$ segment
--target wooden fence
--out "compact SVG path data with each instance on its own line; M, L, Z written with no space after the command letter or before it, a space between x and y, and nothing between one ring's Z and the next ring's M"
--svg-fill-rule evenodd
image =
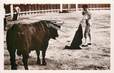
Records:
M11 15L14 11L14 7L18 6L21 10L20 13L20 15L27 14L33 14L33 13L35 14L38 13L36 14L40 13L55 12L60 12L62 8L62 12L63 10L70 11L80 11L82 8L83 4L63 4L61 5L63 6L59 6L62 4L8 4L6 6L6 3L4 7L6 12L6 17L7 15ZM91 10L110 10L110 4L87 4L90 11Z

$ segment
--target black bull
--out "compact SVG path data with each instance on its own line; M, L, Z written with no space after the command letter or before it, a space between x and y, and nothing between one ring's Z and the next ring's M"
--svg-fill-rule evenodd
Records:
M51 26L50 25L50 24L56 27L60 28L61 27L56 25L50 21L47 21L43 20L41 21L30 24L15 24L9 29L8 29L6 38L7 44L7 48L8 50L10 55L11 69L17 69L17 68L15 57L16 57L15 54L17 49L17 54L20 55L22 55L23 59L22 59L24 66L25 69L28 69L28 60L29 54L31 50L35 50L37 54L37 64L42 65L40 64L45 65L46 65L45 57L46 51L46 50L48 46L49 39L52 39L50 38L54 39L59 36L58 35L57 29ZM42 61L41 63L40 58L39 55L41 50L42 52Z

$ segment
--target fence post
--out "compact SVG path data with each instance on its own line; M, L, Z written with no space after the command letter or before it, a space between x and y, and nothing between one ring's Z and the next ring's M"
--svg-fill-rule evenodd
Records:
M13 18L13 4L10 5L10 6L11 18L12 20Z
M63 4L60 4L60 12L64 11L63 10Z
M71 4L68 4L68 10L69 12L71 8Z
M78 4L76 4L75 7L76 7L76 11L78 11Z

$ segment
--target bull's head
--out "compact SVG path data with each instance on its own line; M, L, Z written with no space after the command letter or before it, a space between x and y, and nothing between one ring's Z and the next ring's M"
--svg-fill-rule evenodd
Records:
M56 37L60 36L58 35L58 31L56 31L60 29L60 26L55 24L56 23L54 23L50 21L46 21L46 25L47 23L49 27L49 32L50 38L55 39L56 39Z

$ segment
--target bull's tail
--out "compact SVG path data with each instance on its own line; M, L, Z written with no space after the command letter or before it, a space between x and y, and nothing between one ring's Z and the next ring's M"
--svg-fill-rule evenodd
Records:
M20 56L21 56L21 51L18 49L17 48L16 42L18 34L17 35L18 31L18 26L19 25L15 24L9 29L8 28L6 40L7 42L7 48L8 50L17 49L17 55Z
M19 50L17 50L17 55L20 56L21 56L21 51Z

